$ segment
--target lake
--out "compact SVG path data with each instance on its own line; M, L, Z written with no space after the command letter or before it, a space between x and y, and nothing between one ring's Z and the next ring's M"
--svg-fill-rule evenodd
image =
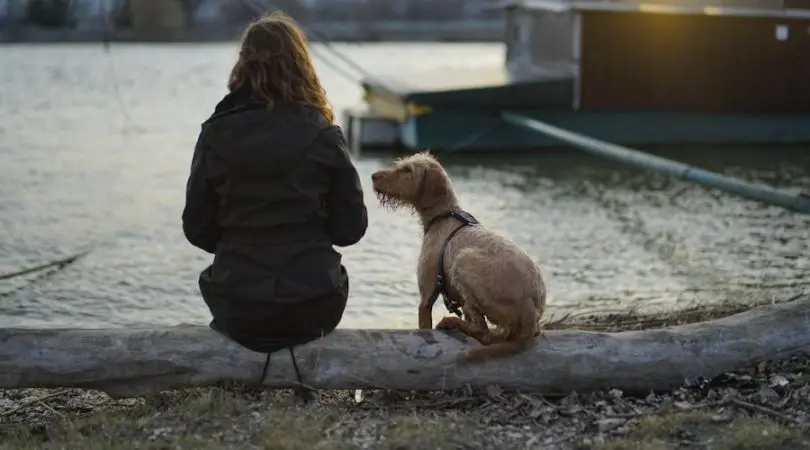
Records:
M179 224L190 160L200 124L225 92L226 79L237 52L234 44L113 44L107 53L101 44L27 45L0 46L0 275L92 248L85 258L44 278L26 277L0 282L0 326L49 327L97 327L208 322L209 314L198 292L197 275L212 259L186 242ZM497 229L524 246L545 271L550 289L547 317L569 313L669 309L698 303L776 299L792 296L810 287L810 218L638 170L626 168L566 149L548 154L514 156L472 155L444 159L464 207L489 226ZM416 327L415 265L420 238L417 222L406 212L394 213L378 208L370 187L370 174L390 161L391 155L367 155L356 161L365 188L370 217L369 232L358 245L341 251L351 278L351 297L341 328ZM374 44L332 44L370 72L391 77L406 71L498 64L503 58L500 44ZM753 148L720 150L684 149L667 155L708 169L793 190L810 187L810 150ZM316 63L336 113L361 101L360 87L320 61Z

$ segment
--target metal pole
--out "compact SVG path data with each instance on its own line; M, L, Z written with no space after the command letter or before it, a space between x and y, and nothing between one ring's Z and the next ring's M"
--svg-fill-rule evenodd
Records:
M512 112L503 112L502 117L507 122L534 131L565 143L591 154L610 159L633 166L663 173L688 181L715 188L737 196L781 207L804 214L810 214L810 197L787 193L766 185L748 182L735 178L722 175L682 163L585 136Z

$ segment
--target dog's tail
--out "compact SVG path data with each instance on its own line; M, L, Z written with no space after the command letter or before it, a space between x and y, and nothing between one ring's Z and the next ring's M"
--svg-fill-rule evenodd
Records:
M523 314L520 318L515 328L509 330L509 334L505 340L467 350L463 357L465 361L475 362L497 357L506 356L518 353L530 347L534 341L537 316L536 314Z

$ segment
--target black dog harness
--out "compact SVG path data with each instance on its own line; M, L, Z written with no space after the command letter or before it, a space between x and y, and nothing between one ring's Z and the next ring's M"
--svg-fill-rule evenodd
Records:
M440 249L437 265L437 274L435 287L427 303L428 308L432 309L440 294L442 296L446 307L448 311L460 317L462 317L461 306L458 302L451 300L446 291L446 276L444 268L444 258L447 246L451 239L462 229L468 226L475 226L481 223L472 215L464 211L448 211L435 217L429 222L425 228L425 233L437 222L449 218L454 218L462 223L450 233L443 242Z

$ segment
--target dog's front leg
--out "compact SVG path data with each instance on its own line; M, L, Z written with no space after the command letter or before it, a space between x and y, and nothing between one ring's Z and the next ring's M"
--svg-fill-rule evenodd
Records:
M418 289L421 299L418 309L418 329L432 329L432 305L430 301L435 285L435 270L432 269L427 262L429 253L428 252L429 246L423 246L417 267L417 275Z
M432 329L432 309L429 304L429 296L423 296L418 309L418 321L419 329Z

